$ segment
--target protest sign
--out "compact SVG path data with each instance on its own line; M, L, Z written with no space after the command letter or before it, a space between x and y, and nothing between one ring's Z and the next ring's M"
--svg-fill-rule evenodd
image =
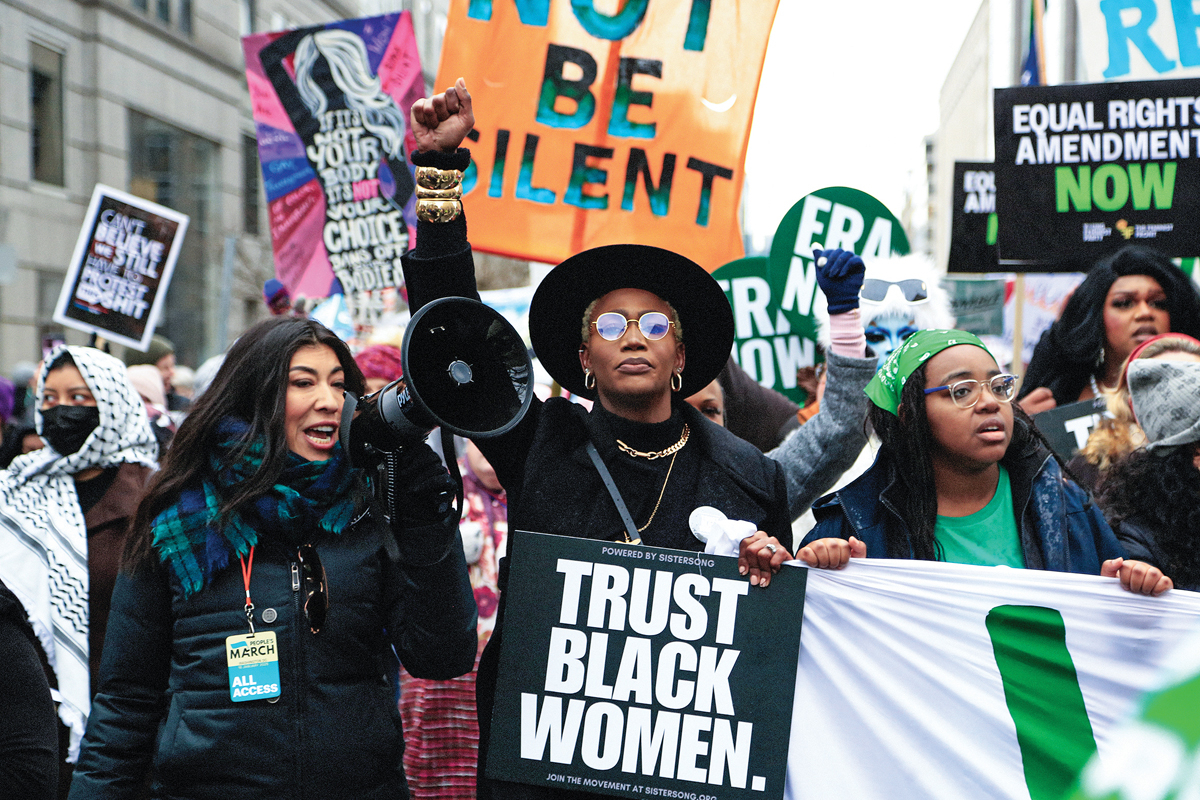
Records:
M1038 430L1042 432L1053 450L1064 460L1070 460L1086 444L1088 437L1106 411L1106 401L1102 398L1094 398L1061 406L1036 414L1033 418Z
M189 220L187 216L171 209L107 186L96 184L52 318L58 323L91 333L142 351L147 350L159 318Z
M788 736L806 573L794 569L776 575L767 591L755 588L738 572L736 558L518 531L513 533L501 654L487 765L487 776L507 781L629 797L662 797L692 800L782 796L786 763L781 754Z
M451 0L436 87L445 88L464 76L475 102L474 166L464 182L465 203L475 249L544 262L558 262L580 250L606 244L633 242L673 249L710 269L744 255L738 216L748 135L766 46L778 0L752 0L736 4L634 0L619 6L564 0Z
M955 162L952 194L951 237L947 271L951 273L989 273L999 271L997 248L998 216L996 212L996 197L995 174L992 162L960 162Z
M957 564L871 559L851 562L843 571L809 569L790 746L787 800L922 798L926 800L1059 800L1093 752L1109 763L1108 776L1116 777L1114 766L1127 765L1121 785L1145 787L1136 777L1145 762L1130 761L1116 727L1170 662L1174 646L1194 627L1200 611L1200 594L1175 590L1149 598L1120 589L1116 578Z
M403 282L400 261L416 225L413 169L406 155L416 147L407 123L412 103L425 92L409 11L287 31L251 35L242 39L246 70L268 205L276 274L294 296L319 298L343 291L356 325L365 328L396 306L396 288Z
M950 295L950 310L955 320L955 327L982 336L1002 336L1004 332L1004 309L1007 291L1007 281L1003 279L986 279L948 278L942 282Z
M1200 251L1200 79L1009 88L994 91L997 206L1000 220L998 240L1001 265L1021 271L1068 271L1085 268L1127 243L1149 245L1169 256L1192 256Z
M899 221L875 198L858 190L845 187L827 187L806 195L789 209L778 226L769 256L740 259L717 269L713 274L730 300L735 319L734 359L752 378L802 404L805 392L797 385L796 370L816 362L816 322L812 311L818 290L812 249L845 248L868 258L908 254L910 245Z
M1081 79L1090 82L1117 80L1200 77L1200 41L1197 36L1200 25L1200 17L1192 3L1167 0L1075 0L1079 21L1079 33L1076 38L1083 57L1084 74Z

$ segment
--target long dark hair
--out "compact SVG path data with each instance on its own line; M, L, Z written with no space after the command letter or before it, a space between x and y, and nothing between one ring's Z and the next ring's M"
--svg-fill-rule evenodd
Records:
M1133 519L1151 530L1155 541L1166 557L1167 563L1157 565L1175 581L1177 586L1200 586L1200 472L1193 463L1196 447L1180 446L1161 456L1144 450L1136 450L1113 464L1100 487L1100 501L1111 524L1115 527L1125 520Z
M934 441L926 410L926 369L924 365L911 374L902 389L899 417L872 403L868 411L868 421L881 440L881 454L886 456L891 480L898 488L888 495L895 503L908 532L897 530L895 526L887 526L887 557L942 561L943 553L935 534L938 503L932 456ZM1027 415L1013 402L1013 434L1005 454L999 462L1007 468L1031 448L1040 446L1053 454L1052 449ZM1074 477L1055 453L1054 457L1068 477Z
M275 485L286 464L289 450L284 425L289 371L293 355L303 347L325 345L333 350L343 368L346 389L362 395L365 381L346 344L327 328L316 321L295 317L274 317L250 328L234 343L209 387L197 400L177 432L132 521L129 543L125 555L126 563L135 567L152 556L150 524L154 518L179 498L180 492L211 473L210 458L213 443L219 438L218 427L226 418L237 418L250 426L242 446L231 455L232 460L241 458L255 440L266 441L262 464L250 479L239 484L224 498L220 513L225 519Z
M1044 333L1036 346L1019 394L1022 398L1035 388L1043 386L1050 388L1059 404L1074 402L1097 368L1105 342L1104 307L1108 292L1119 277L1131 275L1146 275L1157 281L1165 293L1171 320L1171 329L1200 339L1200 297L1187 275L1157 250L1139 245L1128 245L1100 262L1092 269L1067 302L1058 320Z

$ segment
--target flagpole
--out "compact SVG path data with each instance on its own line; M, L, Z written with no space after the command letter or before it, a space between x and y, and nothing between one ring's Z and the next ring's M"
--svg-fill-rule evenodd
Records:
M1034 43L1037 52L1038 84L1043 86L1047 84L1046 75L1044 40L1043 33L1044 7L1044 0L1031 0L1033 8Z
M1013 354L1011 361L1012 372L1020 379L1024 378L1025 368L1023 356L1023 311L1026 298L1025 273L1017 272L1014 281L1014 311ZM1043 31L1044 9L1044 0L1031 0L1032 14L1031 47L1036 54L1037 72L1037 85L1046 85L1046 67Z

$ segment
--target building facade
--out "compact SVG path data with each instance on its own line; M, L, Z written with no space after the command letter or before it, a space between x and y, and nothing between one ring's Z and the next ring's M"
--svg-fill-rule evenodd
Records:
M52 315L95 183L102 183L186 213L191 219L158 329L176 343L178 362L193 365L223 350L244 328L267 314L261 299L262 282L273 275L273 262L240 43L241 34L356 16L357 5L329 0L324 2L249 0L5 0L0 3L0 372L9 373L16 362L38 360L44 339L64 336L71 343L86 343L88 335L55 324ZM3 269L6 253L15 256L15 270Z

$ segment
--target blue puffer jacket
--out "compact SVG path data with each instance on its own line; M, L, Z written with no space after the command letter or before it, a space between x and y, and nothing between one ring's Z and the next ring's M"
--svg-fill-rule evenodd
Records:
M1027 568L1098 575L1103 561L1125 555L1101 512L1091 501L1085 491L1065 477L1057 461L1044 449L1031 446L1019 454L1008 453L1002 463L1008 469L1024 560ZM801 547L819 538L855 536L866 544L868 557L888 558L887 543L889 530L907 538L908 529L894 501L898 490L894 468L882 449L875 464L859 478L842 489L817 501L813 508L817 524L801 543Z
M387 672L395 668L392 645L411 674L442 680L471 671L476 651L476 611L461 547L452 528L440 524L405 531L400 540L437 548L424 559L399 560L391 531L378 512L364 513L339 536L317 532L296 540L313 544L326 573L330 603L324 627L314 635L306 622L296 545L262 540L255 548L250 587L257 630L276 632L282 694L277 701L232 702L225 652L226 637L247 632L242 573L237 561L215 575L211 583L186 600L161 567L120 574L115 589L99 685L71 792L71 798L136 798L148 771L152 773L155 798L393 798L409 798L402 766L403 735Z

